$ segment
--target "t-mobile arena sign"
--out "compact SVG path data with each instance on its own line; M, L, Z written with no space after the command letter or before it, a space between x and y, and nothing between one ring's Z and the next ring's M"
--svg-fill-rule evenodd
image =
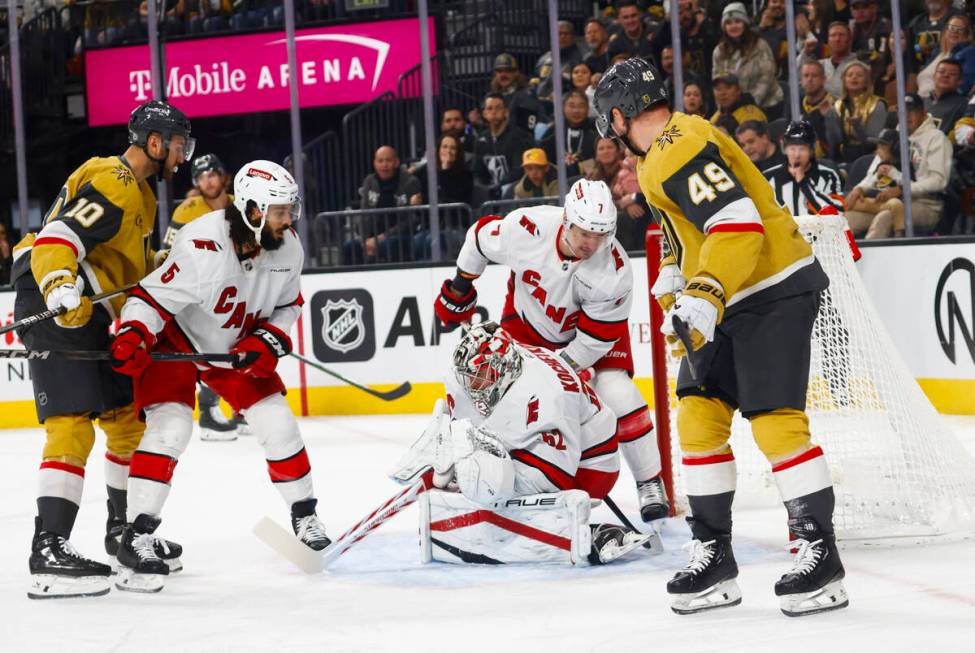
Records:
M166 97L190 117L196 117L283 110L290 106L286 41L284 31L173 42L165 45ZM420 63L419 19L404 19L299 30L295 32L300 107L363 103L396 88L400 75ZM134 107L152 97L148 45L87 51L86 72L88 119L90 126L125 124ZM435 52L433 19L429 19L431 55Z

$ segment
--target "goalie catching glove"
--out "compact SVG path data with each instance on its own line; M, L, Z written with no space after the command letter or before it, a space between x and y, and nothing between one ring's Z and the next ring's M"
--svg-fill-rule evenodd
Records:
M454 289L452 281L448 278L443 284L439 295L435 302L435 312L441 323L445 326L471 321L476 309L477 301L477 293L472 284L466 293L460 293Z
M292 345L290 337L279 329L266 323L241 340L230 352L241 356L240 363L235 363L234 367L253 377L264 378L272 376L275 372L278 359L288 355L292 349Z
M672 323L673 316L679 317L687 326L691 337L691 345L695 351L703 347L705 343L713 340L716 325L720 323L723 316L725 299L723 289L720 283L708 277L694 277L688 283L682 294L676 301L671 312L665 319L661 329L671 349L671 354L676 357L685 356L687 352L674 330Z
M659 269L659 274L650 291L664 312L669 311L675 303L679 295L685 288L686 282L674 257L670 255L662 259Z
M77 277L66 270L62 270L49 274L40 287L48 310L66 309L65 313L55 318L56 323L63 328L79 328L87 324L91 317L93 310L92 301L87 297L83 296L84 286L83 278Z

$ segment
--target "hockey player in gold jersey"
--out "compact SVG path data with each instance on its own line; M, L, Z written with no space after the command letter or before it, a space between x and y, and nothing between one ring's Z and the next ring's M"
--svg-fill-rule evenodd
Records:
M731 545L731 509L736 481L734 456L728 443L735 408L749 421L757 444L767 457L786 508L797 554L794 566L774 586L783 612L792 617L848 605L832 524L834 493L822 449L811 442L805 404L810 362L810 336L827 278L788 211L776 203L770 184L733 140L701 118L670 111L663 78L653 66L636 57L614 65L601 79L596 90L597 127L603 135L619 139L638 156L638 179L648 203L655 208L672 254L664 260L652 292L667 312L663 330L676 355L692 355L697 373L692 377L686 358L682 361L677 383L678 427L693 538L690 563L667 584L675 612L686 614L739 603L738 572ZM693 351L688 354L675 332L675 320L688 330Z
M169 180L192 153L194 142L190 137L190 123L182 112L165 102L150 101L134 109L128 124L129 146L121 156L91 158L71 174L46 215L42 231L27 236L15 247L12 280L16 291L15 316L16 320L49 309L64 308L68 310L54 322L41 322L19 333L27 350L107 350L110 339L109 329L125 300L124 294L95 306L89 296L139 282L154 266L149 240L155 223L156 199L146 179L152 176ZM125 520L129 461L142 436L145 427L134 412L131 379L115 372L107 361L29 361L37 413L47 435L40 467L35 531L29 563L32 579L30 598L100 595L109 592L110 567L81 556L69 541L82 496L85 466L95 438L94 419L107 436L106 476L109 516L105 541L107 553L114 555ZM179 546L157 539L172 566L179 567Z

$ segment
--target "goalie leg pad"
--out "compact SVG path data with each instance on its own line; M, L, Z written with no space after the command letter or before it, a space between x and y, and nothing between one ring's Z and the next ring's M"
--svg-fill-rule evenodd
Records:
M489 507L475 504L461 494L432 490L420 496L421 542L424 561L433 560L461 564L553 563L574 564L585 562L591 549L591 531L589 526L590 498L580 490L520 496L496 502Z
M175 402L166 402L145 408L146 428L138 449L133 455L131 460L126 517L129 523L133 522L141 513L158 517L169 494L171 481L179 456L184 452L192 434L193 418L192 409L184 404Z

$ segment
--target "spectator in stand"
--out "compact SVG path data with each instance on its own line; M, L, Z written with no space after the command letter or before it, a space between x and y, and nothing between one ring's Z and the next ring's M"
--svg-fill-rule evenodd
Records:
M807 4L808 18L811 32L816 38L820 44L820 50L825 43L827 39L829 24L834 20L833 13L834 12L831 0L812 0Z
M813 25L809 18L809 12L806 6L797 6L795 13L796 39L796 52L794 53L796 65L800 65L805 61L818 60L821 56L822 45L817 35L813 30Z
M443 204L458 203L471 204L473 193L473 175L465 163L462 143L454 133L445 132L440 137L437 144L437 175L438 203ZM449 217L441 213L440 224L440 233L441 251L458 251L463 242L468 224L458 224L457 220L450 221ZM413 250L414 260L428 260L432 258L432 238L429 230L421 220L421 225L413 239ZM417 170L417 178L425 201L430 202L427 196L429 166L423 166Z
M911 160L915 173L910 184L912 198L911 207L914 227L922 233L929 231L938 224L944 204L943 197L951 174L952 162L952 147L944 133L936 127L932 119L926 112L921 97L913 93L906 96L905 101L907 112L906 120L908 129ZM882 191L876 198L879 202L902 197L901 186ZM889 228L883 224L871 225L870 229L883 234L877 237L889 236ZM851 219L849 210L847 215L854 233L863 228L863 222L853 225L858 216ZM903 235L904 224L892 221L894 235Z
M608 138L599 138L596 147L596 163L586 178L605 182L610 189L616 206L619 212L616 237L626 250L644 250L644 236L649 220L649 212L640 190L635 168L635 158L624 159L622 146L617 140Z
M819 60L824 69L826 77L825 86L829 93L837 97L841 95L843 80L843 75L848 64L857 60L851 49L852 45L852 33L848 24L843 22L834 22L829 25L828 40L830 56ZM868 73L868 79L872 79Z
M935 72L934 89L931 94L923 96L926 111L930 114L936 126L952 140L954 126L964 115L968 102L968 97L960 91L962 64L951 58L943 60L939 63Z
M741 2L732 2L725 7L721 18L722 34L718 44L713 51L713 76L717 78L731 74L736 77L742 93L752 98L754 103L760 107L766 116L777 117L782 113L784 93L776 80L776 64L771 50L766 42L755 32L750 29L750 20Z
M490 83L490 92L501 96L507 107L510 116L515 125L531 134L540 118L544 113L543 109L537 98L527 87L527 82L519 67L517 60L511 54L503 53L495 57L494 74Z
M449 107L443 111L440 126L440 131L442 135L452 135L461 143L464 161L469 165L473 160L474 147L476 140L472 127L465 120L462 110L456 107Z
M557 173L550 165L544 149L538 148L530 148L523 153L522 164L524 175L514 187L513 193L514 199L523 199L558 196L558 182Z
M580 62L572 68L570 90L575 90L584 94L587 98L589 106L589 116L594 119L596 114L593 100L595 89L595 85L593 81L593 72L588 63L584 62Z
M598 18L590 18L585 25L584 38L589 49L589 53L585 60L594 73L601 74L609 68L609 44L610 34L602 20Z
M742 92L738 79L734 74L726 73L715 77L712 84L715 102L717 109L709 121L717 125L719 120L726 116L734 120L733 124L729 122L724 123L729 129L732 136L739 125L746 121L753 120L761 122L768 122L767 116L756 104L751 95Z
M882 90L878 85L885 71L885 63L889 37L892 31L892 26L889 20L879 16L879 0L851 0L850 9L853 17L852 36L852 49L858 59L869 63L871 70L871 77L875 84L875 92L879 94Z
M852 232L855 236L870 239L889 237L895 231L902 236L905 224L903 204L895 190L903 180L898 167L900 161L898 131L894 129L884 129L879 136L873 139L876 145L876 153L863 180L858 183L846 196L846 216Z
M347 241L344 246L344 262L353 264L373 261L394 262L411 259L413 234L416 217L406 213L392 213L368 216L360 223L363 227L361 237ZM390 146L382 146L376 150L373 161L374 172L365 177L359 191L362 209L390 208L422 204L421 188L418 179L401 168L400 159L395 149Z
M973 45L970 19L965 15L961 14L950 17L947 21L937 49L926 66L921 69L917 76L918 94L924 97L928 96L934 89L935 84L934 79L936 69L940 62L950 57L959 61L962 66L962 76L961 91L966 94L975 78L975 49Z
M619 54L625 54L629 57L634 56L639 56L655 64L656 60L653 53L653 46L650 40L650 34L644 21L644 13L640 3L635 0L622 0L616 3L617 11L617 29L610 37L608 53L610 59Z
M769 169L786 163L783 153L769 133L767 123L753 120L749 120L740 124L735 133L735 138L739 145L752 162L765 174Z
M687 82L684 86L683 96L684 108L684 113L691 115L697 115L708 120L708 108L705 104L705 96L704 91L699 83L695 82Z
M788 72L786 62L790 60L786 29L785 0L766 0L758 27L759 35L766 41L775 59L779 78L787 78Z
M484 100L483 118L487 128L485 133L478 137L474 151L474 173L475 181L489 188L494 197L500 197L501 186L518 180L521 176L520 162L524 151L533 147L534 142L530 134L509 121L509 112L502 95L498 93L489 93Z
M8 286L10 283L10 274L13 261L11 247L8 237L6 224L0 222L0 286Z
M948 19L960 12L952 8L951 0L923 0L927 11L914 17L907 26L912 38L909 50L914 53L915 60L919 67L927 64L933 55L938 51L941 37Z
M589 116L589 100L582 91L573 90L564 96L563 105L566 132L565 139L565 163L566 175L569 178L587 174L592 167L595 154L596 134L594 122ZM540 144L551 161L557 161L555 137L555 127L553 123Z
M234 12L232 0L199 0L197 4L198 11L189 19L189 34L197 34L203 32L214 32L226 30L230 25L230 18Z
M841 98L835 102L833 109L826 117L827 140L832 159L851 164L859 157L873 152L874 144L868 139L878 136L887 119L887 106L884 99L872 93L872 86L870 82L870 67L861 61L853 61L846 65L843 75L843 86Z
M783 138L785 153L785 163L763 170L763 174L768 178L774 190L777 201L795 216L821 213L824 208L832 206L839 214L844 209L841 177L835 169L818 161L815 155L816 135L811 124L804 120L794 121L787 126Z
M884 73L876 85L880 90L874 91L882 96L891 108L896 106L897 93L896 64L894 58L894 37L892 33L888 39L888 48L883 58L884 68ZM917 71L919 67L914 56L907 53L907 38L902 34L901 39L902 49L901 49L903 68L905 76L904 86L906 92L917 92Z
M698 11L697 0L676 0L678 6L684 76L685 82L692 76L699 79L710 79L712 62L710 55L717 43L717 39L702 13ZM672 58L672 40L669 15L654 33L651 41L656 59L663 65L663 51L670 48Z
M573 66L584 61L589 52L586 46L578 44L574 26L570 21L560 20L558 24L558 40L560 52L560 58L563 76L569 76ZM552 63L552 50L546 52L540 57L536 66L536 72L547 62L550 67Z
M817 136L815 151L817 157L825 157L829 149L827 140L826 117L832 109L837 99L825 89L825 70L819 61L813 60L804 62L800 69L800 83L803 93L801 108L802 119L811 124Z

